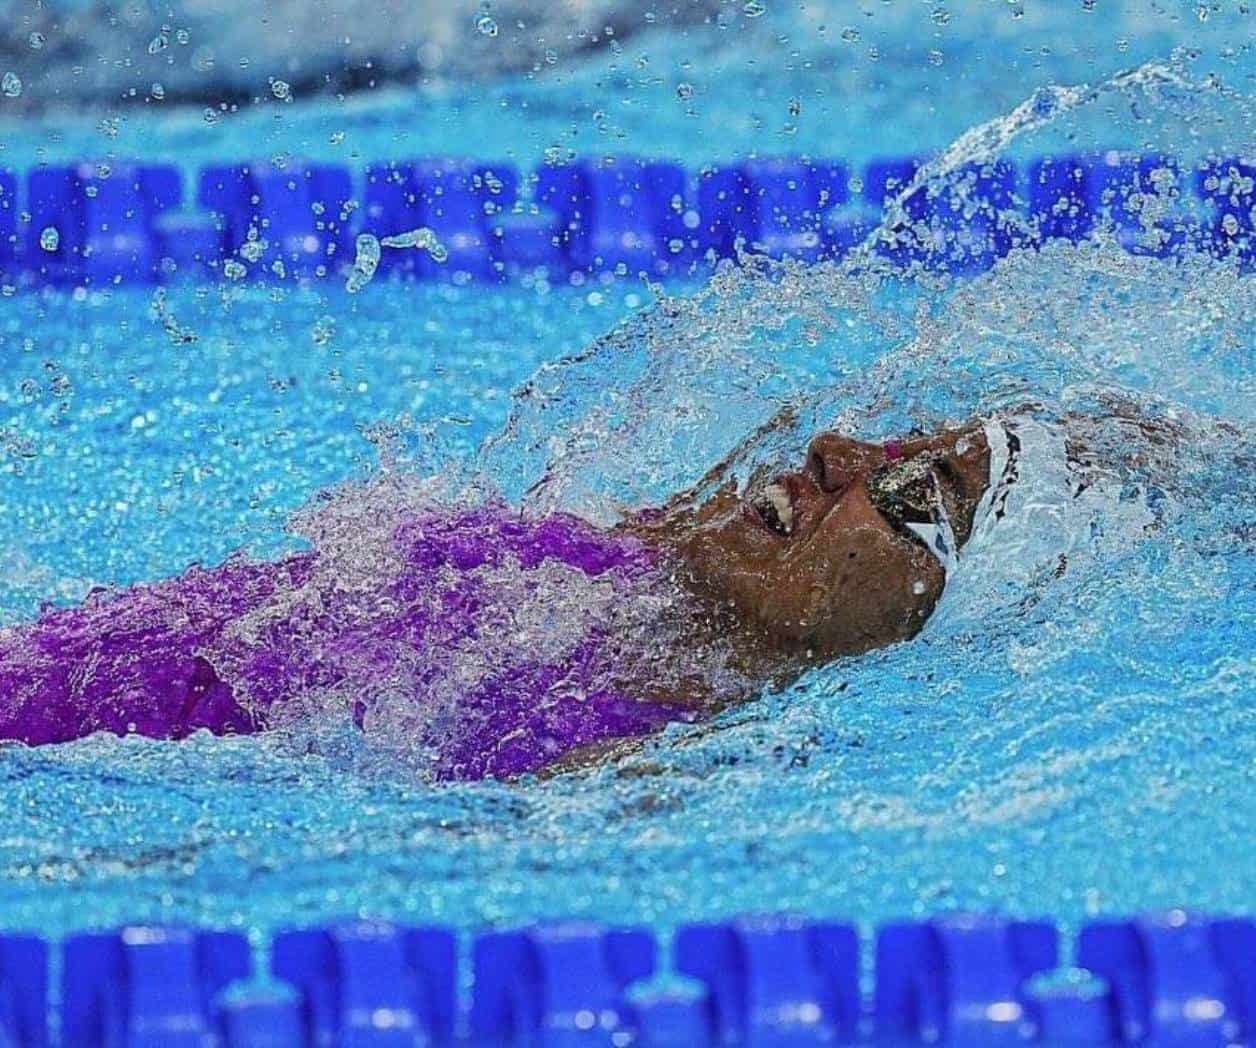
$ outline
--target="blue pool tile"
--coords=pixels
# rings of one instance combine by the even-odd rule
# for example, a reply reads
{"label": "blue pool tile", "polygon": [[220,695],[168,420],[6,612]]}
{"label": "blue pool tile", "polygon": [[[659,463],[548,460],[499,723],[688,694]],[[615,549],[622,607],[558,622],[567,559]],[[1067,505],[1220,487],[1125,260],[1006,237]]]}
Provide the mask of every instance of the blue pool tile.
{"label": "blue pool tile", "polygon": [[78,191],[74,168],[70,166],[50,166],[31,169],[27,179],[27,207],[30,217],[27,223],[23,257],[24,268],[37,282],[58,285],[71,284],[80,278],[84,228],[82,198]]}
{"label": "blue pool tile", "polygon": [[751,200],[755,213],[755,244],[772,258],[817,259],[822,251],[820,190],[813,176],[813,169],[803,161],[787,158],[767,158],[747,161],[743,168],[750,185]]}
{"label": "blue pool tile", "polygon": [[247,976],[251,967],[247,942],[240,934],[160,926],[130,926],[116,932],[70,936],[64,946],[62,979],[61,1042],[64,1048],[98,1048],[102,1045],[125,1045],[129,1048],[201,1048],[213,1034],[213,998],[229,982]]}
{"label": "blue pool tile", "polygon": [[[379,238],[411,231],[421,225],[419,215],[413,163],[388,162],[370,165],[366,171],[361,229]],[[393,273],[409,276],[417,275],[419,268],[418,255],[412,251],[387,250],[380,253],[379,270],[382,274]]]}
{"label": "blue pool tile", "polygon": [[182,176],[174,165],[114,165],[105,173],[89,163],[76,168],[72,189],[81,221],[81,275],[85,282],[98,285],[129,283],[149,283],[156,279],[162,251],[156,224],[163,213],[179,206],[182,201]]}
{"label": "blue pool tile", "polygon": [[844,924],[807,922],[796,918],[780,917],[686,926],[677,931],[674,948],[676,969],[700,981],[709,989],[712,1005],[713,1039],[718,1043],[759,1045],[765,1048],[827,1043],[850,1043],[856,1038],[859,1023],[858,940],[854,928]]}
{"label": "blue pool tile", "polygon": [[1025,993],[1027,1014],[1032,1032],[1032,1042],[1057,1048],[1080,1048],[1084,1046],[1118,1044],[1116,1018],[1105,986],[1098,988],[1079,985],[1067,985],[1040,989],[1030,986]]}
{"label": "blue pool tile", "polygon": [[[914,156],[893,158],[880,158],[869,162],[865,167],[861,194],[864,204],[879,216],[890,208],[891,202],[896,200],[911,183],[923,162]],[[926,216],[924,208],[918,205],[924,201],[924,190],[918,190],[902,206],[905,213],[886,226],[883,237],[878,240],[878,251],[896,265],[906,265],[919,256],[915,235],[909,225],[913,222],[923,220]]]}
{"label": "blue pool tile", "polygon": [[0,168],[0,279],[7,282],[16,280],[19,272],[20,244],[18,237],[18,230],[17,177],[11,172]]}
{"label": "blue pool tile", "polygon": [[1194,235],[1193,220],[1184,210],[1181,190],[1183,175],[1179,164],[1174,158],[1158,153],[1134,155],[1109,152],[1096,159],[1092,206],[1108,218],[1115,228],[1118,241],[1131,253],[1163,258],[1178,255]]}
{"label": "blue pool tile", "polygon": [[841,258],[854,248],[863,243],[879,224],[880,214],[862,208],[836,207],[825,214],[822,220],[821,230],[825,253],[835,258]]}
{"label": "blue pool tile", "polygon": [[197,203],[214,216],[217,224],[219,258],[232,256],[247,237],[252,224],[253,204],[253,188],[249,170],[245,164],[231,165],[211,165],[201,170],[198,181]]}
{"label": "blue pool tile", "polygon": [[877,932],[874,1011],[878,1036],[913,1043],[944,1041],[976,1045],[1016,1043],[1025,1039],[1024,1026],[1029,1010],[1023,984],[1032,975],[1055,967],[1058,947],[1057,931],[1049,923],[1009,921],[996,917],[949,915],[927,921],[885,925]]}
{"label": "blue pool tile", "polygon": [[529,1044],[545,1048],[607,1044],[614,1034],[626,1030],[631,1012],[623,997],[627,985],[654,972],[656,947],[652,935],[644,929],[608,929],[586,923],[561,923],[516,931],[488,933],[475,939],[473,955],[474,981],[470,1018],[471,1033],[479,1045]]}
{"label": "blue pool tile", "polygon": [[42,939],[32,935],[0,934],[0,1045],[12,1045],[16,1048],[43,1048],[48,1042],[47,1015],[47,995],[48,947]]}
{"label": "blue pool tile", "polygon": [[850,174],[846,165],[842,162],[830,159],[815,159],[808,162],[811,173],[811,179],[818,195],[818,207],[822,213],[849,202],[850,198]]}
{"label": "blue pool tile", "polygon": [[[352,192],[350,170],[339,166],[291,163],[279,168],[268,164],[251,165],[248,179],[249,205],[246,209],[248,224],[241,239],[234,246],[234,254],[252,266],[253,275],[268,278],[305,278],[324,275],[352,262],[349,250],[350,237],[345,209]],[[250,258],[241,248],[250,239],[259,245],[254,257]]]}
{"label": "blue pool tile", "polygon": [[416,205],[417,225],[430,228],[447,253],[445,261],[436,261],[427,250],[419,248],[394,249],[415,255],[414,266],[420,275],[430,278],[463,278],[488,279],[496,276],[489,244],[489,224],[485,209],[486,188],[474,162],[453,159],[420,160],[413,165],[413,180]]}
{"label": "blue pool tile", "polygon": [[351,1044],[359,1048],[448,1043],[453,1035],[455,1008],[456,942],[452,932],[443,928],[409,927],[374,921],[352,921],[321,928],[280,933],[272,942],[272,973],[295,986],[302,997],[307,1036],[313,1044]]}
{"label": "blue pool tile", "polygon": [[696,230],[698,220],[695,202],[690,193],[690,180],[688,174],[680,164],[670,161],[656,161],[645,164],[645,173],[650,187],[656,250],[654,270],[658,275],[687,273],[698,253]]}
{"label": "blue pool tile", "polygon": [[558,216],[558,248],[566,264],[580,268],[588,265],[591,255],[589,240],[589,210],[590,192],[584,166],[570,163],[540,166],[536,173],[535,202]]}
{"label": "blue pool tile", "polygon": [[720,167],[705,168],[698,174],[697,203],[697,249],[700,254],[712,253],[715,258],[728,258],[734,255],[740,243],[746,250],[758,235],[758,209],[754,201],[752,185],[743,169],[735,165]]}
{"label": "blue pool tile", "polygon": [[258,991],[222,1003],[217,1007],[219,1048],[306,1048],[312,1044],[307,1036],[300,1005],[289,993]]}
{"label": "blue pool tile", "polygon": [[1029,165],[1027,172],[1027,194],[1029,215],[1039,242],[1057,238],[1077,242],[1088,236],[1094,225],[1094,213],[1088,168],[1082,155],[1043,156]]}
{"label": "blue pool tile", "polygon": [[692,990],[669,988],[636,993],[631,996],[627,1008],[627,1021],[632,1033],[632,1045],[636,1048],[707,1048],[716,1043],[709,995],[704,989]]}
{"label": "blue pool tile", "polygon": [[909,185],[923,163],[922,159],[915,157],[898,157],[896,158],[880,158],[870,161],[865,167],[861,194],[864,201],[869,206],[878,210],[883,208]]}
{"label": "blue pool tile", "polygon": [[1256,923],[1249,919],[1216,921],[1179,910],[1125,921],[1093,922],[1083,928],[1078,939],[1077,963],[1107,979],[1124,1042],[1182,1048],[1250,1043],[1256,1036]]}
{"label": "blue pool tile", "polygon": [[1245,161],[1237,157],[1207,159],[1195,171],[1195,189],[1199,197],[1207,203],[1210,213],[1205,227],[1210,249],[1221,257],[1237,258],[1248,263],[1256,260],[1256,161]]}
{"label": "blue pool tile", "polygon": [[521,174],[513,164],[503,162],[495,163],[477,163],[473,170],[473,185],[482,203],[483,213],[491,223],[495,216],[509,212],[520,199]]}
{"label": "blue pool tile", "polygon": [[562,220],[555,211],[532,204],[524,204],[497,216],[490,223],[490,248],[496,270],[504,276],[510,277],[543,267],[556,273],[565,270],[565,256],[560,244]]}
{"label": "blue pool tile", "polygon": [[154,224],[154,239],[158,257],[159,277],[164,280],[177,280],[201,277],[210,272],[211,267],[217,267],[220,258],[218,225],[214,217],[204,213],[171,212],[158,217]]}
{"label": "blue pool tile", "polygon": [[663,273],[666,267],[669,216],[672,198],[680,198],[676,216],[683,214],[684,174],[678,166],[660,163],[652,164],[632,158],[615,158],[580,164],[582,179],[588,197],[585,219],[586,233],[572,259],[579,267],[602,271],[622,271],[630,275]]}

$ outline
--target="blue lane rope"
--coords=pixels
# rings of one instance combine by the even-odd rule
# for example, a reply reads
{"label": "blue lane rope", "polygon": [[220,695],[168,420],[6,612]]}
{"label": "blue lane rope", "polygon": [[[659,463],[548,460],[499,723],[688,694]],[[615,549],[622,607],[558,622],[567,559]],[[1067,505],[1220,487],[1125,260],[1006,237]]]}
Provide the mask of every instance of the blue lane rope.
{"label": "blue lane rope", "polygon": [[[778,1048],[841,1044],[990,1044],[1219,1046],[1256,1044],[1256,919],[1212,918],[1176,910],[1129,919],[1092,921],[1081,928],[1068,969],[1052,922],[957,914],[883,925],[874,936],[874,991],[860,993],[860,937],[852,924],[777,916],[681,926],[664,948],[649,929],[570,922],[480,933],[464,944],[452,929],[357,920],[276,934],[271,943],[269,978],[258,979],[244,934],[150,924],[70,937],[61,945],[60,1044],[70,1048],[205,1048],[313,1048],[320,1045],[523,1045],[552,1048],[599,1045],[686,1048],[744,1045]],[[0,936],[0,1044],[39,1048],[49,1044],[47,976],[51,947],[37,936]]]}
{"label": "blue lane rope", "polygon": [[[920,158],[895,158],[868,163],[858,178],[841,161],[756,158],[688,171],[673,161],[612,158],[541,167],[528,176],[509,164],[443,159],[373,164],[359,175],[344,166],[311,163],[222,165],[201,169],[190,188],[177,165],[143,164],[40,166],[22,179],[0,170],[0,280],[9,288],[32,286],[104,287],[186,279],[292,281],[344,277],[355,263],[357,237],[398,237],[424,227],[432,231],[442,251],[388,249],[379,254],[380,273],[459,282],[500,281],[541,270],[553,281],[592,276],[691,275],[742,249],[807,261],[843,255],[879,223],[885,203],[910,183]],[[1042,157],[1020,168],[1007,161],[968,164],[909,195],[900,218],[914,235],[879,248],[897,262],[961,274],[983,271],[1012,249],[1060,239],[1077,243],[1104,225],[1132,252],[1171,257],[1191,246],[1251,267],[1256,260],[1256,162],[1233,157],[1206,159],[1188,169],[1171,157],[1111,152]],[[1156,215],[1141,212],[1154,195]]]}

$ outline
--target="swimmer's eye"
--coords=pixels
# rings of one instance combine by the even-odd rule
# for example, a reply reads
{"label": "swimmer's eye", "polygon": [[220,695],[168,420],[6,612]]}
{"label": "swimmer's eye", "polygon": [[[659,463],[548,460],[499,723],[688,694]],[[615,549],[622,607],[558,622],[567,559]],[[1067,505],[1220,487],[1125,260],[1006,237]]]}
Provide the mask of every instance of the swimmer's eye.
{"label": "swimmer's eye", "polygon": [[935,464],[930,458],[918,458],[892,462],[880,467],[869,476],[866,485],[873,504],[893,525],[900,526],[906,523],[928,523],[933,521],[933,505],[932,494],[934,482],[931,471]]}

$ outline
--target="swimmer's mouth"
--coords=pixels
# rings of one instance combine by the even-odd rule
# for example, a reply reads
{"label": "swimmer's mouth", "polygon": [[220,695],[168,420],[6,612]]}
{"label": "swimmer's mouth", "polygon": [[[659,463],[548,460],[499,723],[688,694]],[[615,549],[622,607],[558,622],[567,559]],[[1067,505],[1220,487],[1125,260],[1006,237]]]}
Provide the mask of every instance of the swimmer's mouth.
{"label": "swimmer's mouth", "polygon": [[783,537],[788,537],[793,534],[795,523],[795,515],[792,495],[788,488],[778,483],[771,483],[750,503],[765,525],[775,533]]}

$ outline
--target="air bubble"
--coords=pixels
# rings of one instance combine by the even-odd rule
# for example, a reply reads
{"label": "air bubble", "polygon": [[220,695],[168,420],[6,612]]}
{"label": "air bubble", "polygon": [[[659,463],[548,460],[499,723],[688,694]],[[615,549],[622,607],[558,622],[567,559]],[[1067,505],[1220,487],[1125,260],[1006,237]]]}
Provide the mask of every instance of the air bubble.
{"label": "air bubble", "polygon": [[54,252],[58,249],[60,240],[59,231],[54,227],[47,227],[40,234],[40,247],[47,252]]}
{"label": "air bubble", "polygon": [[694,89],[692,85],[686,82],[682,82],[676,86],[676,94],[679,99],[684,100],[689,100],[694,95]]}
{"label": "air bubble", "polygon": [[498,25],[491,15],[487,12],[481,12],[477,17],[475,23],[476,30],[482,35],[488,37],[496,37],[498,34]]}
{"label": "air bubble", "polygon": [[166,31],[162,31],[150,41],[147,50],[150,55],[154,55],[166,50],[169,46],[169,38]]}
{"label": "air bubble", "polygon": [[21,95],[23,86],[22,81],[18,75],[11,71],[7,71],[0,81],[0,92],[7,97],[14,98]]}
{"label": "air bubble", "polygon": [[745,0],[743,7],[743,14],[749,18],[756,18],[762,15],[766,12],[766,6],[759,0]]}
{"label": "air bubble", "polygon": [[223,270],[224,274],[228,279],[235,280],[240,280],[245,276],[247,271],[244,265],[234,259],[227,259],[223,265]]}
{"label": "air bubble", "polygon": [[32,50],[41,50],[46,44],[46,37],[41,32],[35,31],[29,34],[28,43]]}
{"label": "air bubble", "polygon": [[287,82],[280,79],[273,79],[271,82],[271,91],[274,97],[282,101],[288,101],[291,97],[291,90],[290,86]]}

